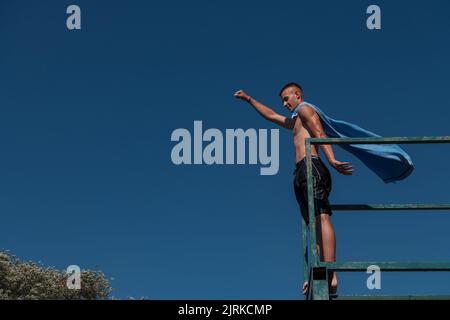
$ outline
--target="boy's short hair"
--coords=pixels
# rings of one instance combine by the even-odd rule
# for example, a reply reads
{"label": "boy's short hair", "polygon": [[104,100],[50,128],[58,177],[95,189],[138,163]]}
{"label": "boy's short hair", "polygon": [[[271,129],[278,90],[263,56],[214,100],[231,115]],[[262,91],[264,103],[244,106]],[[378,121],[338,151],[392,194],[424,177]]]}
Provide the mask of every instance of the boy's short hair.
{"label": "boy's short hair", "polygon": [[299,89],[301,97],[302,99],[303,97],[303,91],[302,87],[298,83],[292,82],[289,83],[283,86],[279,93],[279,96],[281,96],[284,90],[288,89],[289,88],[294,87],[298,89]]}

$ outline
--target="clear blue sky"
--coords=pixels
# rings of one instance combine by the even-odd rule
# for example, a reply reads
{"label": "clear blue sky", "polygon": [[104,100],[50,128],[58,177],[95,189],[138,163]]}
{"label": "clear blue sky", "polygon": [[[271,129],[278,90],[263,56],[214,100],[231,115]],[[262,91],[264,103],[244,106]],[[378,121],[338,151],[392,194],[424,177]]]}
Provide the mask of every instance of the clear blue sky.
{"label": "clear blue sky", "polygon": [[[306,98],[335,118],[349,121],[384,136],[449,135],[450,107],[449,85],[450,63],[450,3],[446,1],[245,1],[170,1],[16,1],[0,0],[0,147],[0,248],[10,250],[20,258],[63,269],[72,264],[102,270],[111,279],[114,297],[142,297],[158,299],[301,299],[302,274],[300,216],[291,185],[294,160],[291,133],[280,130],[280,170],[276,176],[259,176],[259,166],[174,166],[171,161],[171,132],[179,127],[193,130],[193,120],[202,120],[205,128],[276,128],[231,95],[240,87],[278,111],[285,114],[277,95],[279,88],[289,80],[303,84]],[[450,214],[429,212],[401,213],[337,213],[333,216],[338,242],[338,261],[400,260],[405,261],[450,260]],[[400,183],[386,185],[352,156],[335,147],[338,159],[355,163],[354,177],[333,175],[332,203],[450,203],[449,172],[450,145],[405,146],[417,167],[412,175]],[[376,294],[450,293],[450,273],[382,274],[382,290]],[[371,293],[366,287],[367,274],[340,274],[340,294]],[[65,9],[75,2],[82,10],[82,31],[67,31]],[[366,8],[376,2],[382,9],[382,31],[369,31],[366,27]]]}

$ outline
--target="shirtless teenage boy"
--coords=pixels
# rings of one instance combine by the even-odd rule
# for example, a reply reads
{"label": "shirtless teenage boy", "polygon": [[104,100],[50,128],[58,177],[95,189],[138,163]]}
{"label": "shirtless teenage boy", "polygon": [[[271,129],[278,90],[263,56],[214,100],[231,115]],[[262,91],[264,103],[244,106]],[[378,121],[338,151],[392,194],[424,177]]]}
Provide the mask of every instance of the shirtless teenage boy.
{"label": "shirtless teenage boy", "polygon": [[[291,119],[279,114],[251,97],[242,90],[237,91],[234,96],[247,102],[264,118],[294,132],[293,137],[296,167],[294,181],[294,189],[296,198],[299,203],[301,213],[307,223],[309,222],[308,215],[306,173],[306,162],[305,139],[310,137],[317,138],[326,138],[320,119],[315,110],[303,101],[303,91],[300,85],[295,83],[288,83],[281,90],[279,94],[284,106],[292,113],[295,109],[297,115]],[[330,173],[320,158],[316,146],[311,145],[314,187],[315,214],[317,218],[316,223],[317,251],[322,262],[336,262],[336,239],[330,216],[332,215],[328,199],[331,189],[332,182]],[[330,166],[343,175],[352,175],[353,169],[350,163],[336,160],[331,145],[319,145]],[[331,295],[337,292],[337,279],[335,271],[330,278],[329,285]],[[302,293],[307,294],[309,284],[305,281]]]}

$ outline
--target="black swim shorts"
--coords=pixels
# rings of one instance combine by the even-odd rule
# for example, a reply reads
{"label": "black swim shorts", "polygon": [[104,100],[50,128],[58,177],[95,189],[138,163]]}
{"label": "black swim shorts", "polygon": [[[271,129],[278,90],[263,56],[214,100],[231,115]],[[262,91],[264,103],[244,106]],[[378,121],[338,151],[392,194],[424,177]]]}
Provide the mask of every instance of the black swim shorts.
{"label": "black swim shorts", "polygon": [[[331,217],[332,213],[328,198],[332,188],[332,181],[330,172],[326,166],[319,157],[312,156],[313,187],[315,214],[317,216],[324,212],[328,213]],[[296,164],[296,169],[294,173],[294,185],[295,195],[300,207],[301,213],[306,223],[309,224],[309,220],[307,192],[306,156]]]}

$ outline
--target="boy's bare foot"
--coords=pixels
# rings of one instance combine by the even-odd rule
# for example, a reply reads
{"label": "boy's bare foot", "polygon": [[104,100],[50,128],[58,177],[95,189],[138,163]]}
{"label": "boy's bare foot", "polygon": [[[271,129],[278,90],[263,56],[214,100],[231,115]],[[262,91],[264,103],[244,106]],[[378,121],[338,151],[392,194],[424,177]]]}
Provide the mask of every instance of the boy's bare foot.
{"label": "boy's bare foot", "polygon": [[337,281],[337,277],[336,272],[333,272],[331,282],[330,280],[330,285],[329,290],[330,294],[336,294],[337,292],[337,286],[338,282]]}

